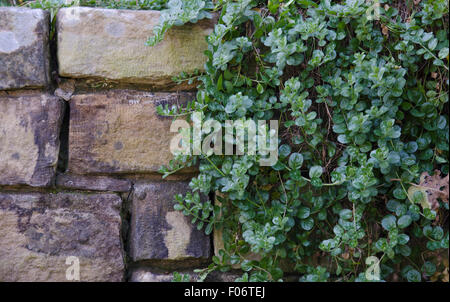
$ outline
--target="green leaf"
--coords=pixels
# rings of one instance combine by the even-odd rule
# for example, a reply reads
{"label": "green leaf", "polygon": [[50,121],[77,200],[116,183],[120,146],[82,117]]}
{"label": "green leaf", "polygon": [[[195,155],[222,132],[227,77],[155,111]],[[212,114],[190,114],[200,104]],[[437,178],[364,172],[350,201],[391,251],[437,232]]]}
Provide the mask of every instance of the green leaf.
{"label": "green leaf", "polygon": [[305,219],[309,217],[310,213],[310,209],[307,207],[300,207],[298,211],[297,216],[301,219]]}
{"label": "green leaf", "polygon": [[423,230],[423,235],[428,236],[426,237],[431,237],[432,231],[433,233],[433,228],[430,226],[428,225],[424,227]]}
{"label": "green leaf", "polygon": [[431,39],[428,43],[428,47],[430,50],[434,50],[436,48],[438,41],[436,38]]}
{"label": "green leaf", "polygon": [[206,235],[210,235],[212,233],[213,227],[213,223],[210,222],[210,224],[209,222],[205,229],[205,233]]}
{"label": "green leaf", "polygon": [[247,271],[247,272],[251,270],[253,266],[252,265],[251,261],[249,260],[243,260],[243,262],[241,264],[241,268],[243,271]]}
{"label": "green leaf", "polygon": [[312,166],[309,171],[309,177],[312,178],[318,178],[322,175],[323,171],[323,168],[320,166]]}
{"label": "green leaf", "polygon": [[289,166],[293,169],[297,169],[301,168],[302,165],[304,160],[303,155],[299,153],[292,153],[289,158]]}
{"label": "green leaf", "polygon": [[409,257],[411,254],[411,248],[409,246],[405,245],[400,245],[396,247],[396,251],[401,254],[401,255],[405,257]]}
{"label": "green leaf", "polygon": [[402,245],[404,245],[408,243],[410,239],[408,235],[404,234],[399,234],[398,237],[398,243]]}
{"label": "green leaf", "polygon": [[184,209],[183,205],[179,204],[175,204],[174,207],[175,210],[178,211],[182,211]]}
{"label": "green leaf", "polygon": [[386,230],[389,231],[395,228],[396,226],[396,219],[393,215],[389,215],[384,217],[381,223],[382,223],[382,227]]}
{"label": "green leaf", "polygon": [[353,212],[351,210],[347,209],[344,209],[339,212],[339,214],[340,218],[346,220],[351,219],[353,216]]}
{"label": "green leaf", "polygon": [[409,282],[420,282],[421,280],[421,275],[417,270],[411,269],[406,273],[406,277]]}
{"label": "green leaf", "polygon": [[291,147],[289,145],[285,144],[284,144],[279,147],[279,155],[281,158],[285,158],[289,156],[291,152]]}
{"label": "green leaf", "polygon": [[393,194],[396,199],[403,200],[407,198],[407,196],[402,187],[397,187],[393,192]]}
{"label": "green leaf", "polygon": [[220,265],[220,258],[216,256],[213,256],[212,259],[213,262],[218,265],[219,263]]}
{"label": "green leaf", "polygon": [[436,218],[436,212],[428,208],[424,208],[426,209],[423,209],[423,213],[425,217],[429,220],[434,221]]}
{"label": "green leaf", "polygon": [[423,264],[422,269],[422,271],[425,275],[430,276],[434,275],[434,274],[436,271],[436,265],[431,262],[427,261]]}
{"label": "green leaf", "polygon": [[442,48],[439,52],[438,56],[441,60],[442,59],[446,58],[449,54],[449,48],[447,47]]}
{"label": "green leaf", "polygon": [[224,90],[223,89],[223,78],[221,73],[220,75],[217,82],[217,89],[220,91]]}
{"label": "green leaf", "polygon": [[257,92],[260,94],[264,93],[264,89],[262,85],[259,83],[258,82],[257,88]]}
{"label": "green leaf", "polygon": [[404,215],[399,218],[397,223],[399,228],[405,228],[409,226],[412,222],[412,220],[410,216],[408,215]]}
{"label": "green leaf", "polygon": [[319,177],[315,177],[311,178],[311,185],[318,188],[322,187],[323,182],[322,181]]}
{"label": "green leaf", "polygon": [[436,226],[433,230],[431,234],[431,237],[436,240],[440,240],[442,239],[444,235],[444,231],[443,231],[442,227],[438,226]]}
{"label": "green leaf", "polygon": [[300,221],[300,224],[303,229],[307,231],[311,230],[314,226],[314,219],[310,217],[306,219]]}
{"label": "green leaf", "polygon": [[329,252],[330,251],[336,247],[336,243],[335,240],[331,239],[326,240],[322,241],[319,247],[321,250]]}

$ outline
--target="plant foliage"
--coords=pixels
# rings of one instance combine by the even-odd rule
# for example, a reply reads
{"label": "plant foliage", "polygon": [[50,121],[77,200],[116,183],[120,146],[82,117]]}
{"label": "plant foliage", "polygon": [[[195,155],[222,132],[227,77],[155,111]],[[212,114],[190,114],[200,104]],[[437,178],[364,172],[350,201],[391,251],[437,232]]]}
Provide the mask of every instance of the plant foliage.
{"label": "plant foliage", "polygon": [[[192,193],[176,196],[176,209],[191,217],[192,222],[209,234],[215,229],[222,232],[224,246],[208,268],[201,271],[206,274],[214,270],[226,271],[238,267],[245,273],[238,281],[279,281],[287,272],[301,275],[300,281],[370,281],[370,270],[376,266],[380,269],[380,281],[402,280],[412,281],[448,279],[448,268],[442,259],[448,257],[448,162],[449,140],[448,95],[449,76],[448,2],[439,0],[407,1],[379,1],[349,0],[336,2],[303,0],[277,1],[238,0],[234,1],[170,0],[163,11],[160,25],[147,43],[154,46],[170,27],[207,18],[213,12],[219,17],[213,33],[208,36],[207,62],[203,74],[183,75],[178,80],[199,81],[197,97],[187,108],[159,108],[159,113],[177,116],[200,110],[205,116],[223,123],[227,120],[245,119],[262,120],[278,119],[281,123],[278,162],[270,167],[259,167],[258,156],[224,156],[220,155],[178,156],[167,166],[160,170],[166,175],[197,162],[201,173],[190,182]],[[200,195],[217,192],[216,201],[201,202]],[[424,184],[424,177],[432,178],[431,184]],[[374,262],[366,261],[371,257],[376,257]]]}

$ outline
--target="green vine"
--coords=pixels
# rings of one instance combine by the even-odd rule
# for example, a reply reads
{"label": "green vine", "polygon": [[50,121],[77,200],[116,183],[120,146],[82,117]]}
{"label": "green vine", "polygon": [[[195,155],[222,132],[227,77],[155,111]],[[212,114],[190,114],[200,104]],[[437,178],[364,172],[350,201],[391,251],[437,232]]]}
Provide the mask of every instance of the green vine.
{"label": "green vine", "polygon": [[[442,185],[440,197],[432,203],[431,197],[420,195],[426,189],[418,182],[425,171],[431,175],[437,170],[448,175],[448,27],[448,2],[441,1],[379,1],[349,0],[341,2],[300,0],[280,1],[191,1],[171,0],[162,12],[161,24],[147,43],[154,46],[171,26],[196,21],[216,13],[219,19],[207,41],[205,72],[192,75],[183,74],[177,81],[199,81],[197,97],[187,108],[159,108],[159,113],[176,117],[181,113],[200,111],[208,119],[220,121],[244,119],[259,120],[278,119],[281,123],[277,163],[269,167],[259,167],[259,155],[218,155],[178,156],[160,171],[167,175],[195,162],[199,162],[200,174],[189,183],[193,193],[177,196],[175,208],[192,217],[198,228],[209,234],[215,229],[221,231],[224,246],[208,268],[200,271],[202,277],[215,270],[226,271],[239,267],[244,273],[237,281],[279,281],[288,273],[300,274],[300,281],[364,281],[377,280],[366,273],[376,266],[380,269],[379,281],[404,280],[413,281],[445,279],[446,264],[441,258],[448,255],[448,205],[448,180],[435,174],[432,179]],[[199,195],[217,192],[216,201],[203,201]]]}

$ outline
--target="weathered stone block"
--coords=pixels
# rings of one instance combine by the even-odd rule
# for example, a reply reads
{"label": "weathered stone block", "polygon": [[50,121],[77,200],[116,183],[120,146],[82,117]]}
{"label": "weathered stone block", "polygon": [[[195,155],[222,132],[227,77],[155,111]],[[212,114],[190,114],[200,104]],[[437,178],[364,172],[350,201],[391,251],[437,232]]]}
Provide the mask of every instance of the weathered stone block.
{"label": "weathered stone block", "polygon": [[0,7],[0,89],[12,89],[26,87],[41,87],[47,85],[49,80],[49,47],[48,43],[49,31],[49,12],[39,9],[32,9],[12,7]]}
{"label": "weathered stone block", "polygon": [[145,269],[137,269],[132,271],[130,278],[130,282],[171,282],[173,279],[173,274],[167,273],[155,273]]}
{"label": "weathered stone block", "polygon": [[129,180],[119,179],[101,176],[89,176],[66,174],[58,174],[56,178],[56,185],[59,187],[69,189],[87,190],[98,191],[126,192],[130,191],[131,187],[131,183]]}
{"label": "weathered stone block", "polygon": [[62,118],[63,104],[58,98],[47,95],[30,95],[21,97],[8,97],[0,96],[0,185],[12,185],[25,184],[33,186],[46,186],[50,185],[55,172],[55,168],[58,160],[60,126]]}
{"label": "weathered stone block", "polygon": [[[129,278],[130,282],[172,282],[174,278],[173,276],[173,272],[167,272],[159,270],[150,269],[146,267],[140,267],[132,270]],[[234,282],[238,278],[242,276],[243,272],[229,272],[223,273],[218,271],[214,271],[207,276],[204,280],[206,282]],[[180,274],[189,276],[189,282],[198,282],[199,274],[191,271],[175,270]]]}
{"label": "weathered stone block", "polygon": [[206,259],[210,257],[210,238],[204,234],[203,230],[198,230],[190,223],[190,219],[180,212],[173,209],[174,194],[182,194],[186,193],[189,187],[187,182],[156,182],[154,183],[139,183],[135,184],[132,200],[131,215],[130,255],[134,261],[147,260],[179,260],[196,258],[197,259]]}
{"label": "weathered stone block", "polygon": [[[138,268],[132,270],[129,280],[131,282],[172,282],[173,278],[173,273],[167,272],[156,272],[152,270],[145,268]],[[196,275],[191,272],[188,273],[192,279],[196,278]]]}
{"label": "weathered stone block", "polygon": [[38,193],[12,194],[0,193],[0,260],[0,281],[67,281],[66,272],[75,262],[66,262],[68,256],[78,257],[79,263],[80,281],[121,281],[124,274],[124,267],[121,247],[120,232],[121,226],[120,213],[121,201],[120,197],[114,194],[74,194],[64,193],[50,194]]}
{"label": "weathered stone block", "polygon": [[71,109],[69,139],[69,157],[68,170],[76,174],[103,173],[147,173],[156,172],[162,164],[167,164],[173,157],[170,151],[170,141],[175,133],[170,133],[171,118],[163,117],[156,114],[156,106],[160,104],[170,104],[178,102],[183,103],[194,95],[187,93],[155,93],[122,90],[103,93],[77,95],[73,96],[70,102]]}
{"label": "weathered stone block", "polygon": [[119,10],[79,7],[60,9],[57,16],[58,50],[59,74],[64,77],[84,78],[91,77],[99,77],[117,81],[142,84],[149,84],[157,88],[165,88],[174,84],[171,78],[183,71],[192,72],[196,69],[203,69],[206,58],[202,53],[208,48],[204,37],[212,32],[213,25],[211,21],[201,21],[194,25],[188,25],[171,29],[166,35],[164,41],[155,47],[149,47],[145,45],[147,38],[153,34],[153,27],[159,23],[160,11],[141,11]]}

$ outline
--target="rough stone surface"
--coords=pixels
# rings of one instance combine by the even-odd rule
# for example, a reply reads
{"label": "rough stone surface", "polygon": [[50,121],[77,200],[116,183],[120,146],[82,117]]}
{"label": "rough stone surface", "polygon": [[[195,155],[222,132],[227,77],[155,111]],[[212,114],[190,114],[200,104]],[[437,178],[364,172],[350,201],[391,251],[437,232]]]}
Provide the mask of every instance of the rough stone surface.
{"label": "rough stone surface", "polygon": [[120,197],[114,194],[85,194],[59,193],[55,194],[33,193],[0,193],[0,281],[66,281],[66,271],[72,263],[66,264],[67,257],[71,256],[78,257],[80,266],[80,281],[121,281],[124,274],[124,267],[121,248],[120,231],[121,227],[120,214],[121,201]]}
{"label": "rough stone surface", "polygon": [[175,133],[170,133],[171,118],[156,115],[156,105],[163,104],[183,103],[194,95],[187,93],[154,93],[123,90],[116,90],[103,93],[84,94],[72,96],[70,103],[71,108],[69,138],[69,156],[68,171],[77,174],[104,173],[149,173],[158,171],[161,165],[168,163],[173,156],[170,151],[170,141]]}
{"label": "rough stone surface", "polygon": [[134,271],[133,271],[130,278],[130,282],[171,282],[173,279],[173,275],[168,273],[166,274],[154,273],[150,271],[148,271],[144,269],[138,269]]}
{"label": "rough stone surface", "polygon": [[60,126],[62,118],[63,104],[58,98],[52,96],[36,94],[22,97],[10,97],[0,96],[0,185],[14,185],[25,184],[33,186],[49,186],[54,176],[56,164],[58,159]]}
{"label": "rough stone surface", "polygon": [[25,87],[41,87],[47,85],[49,78],[49,48],[48,44],[49,30],[49,13],[40,9],[14,8],[0,8],[0,89],[13,89]]}
{"label": "rough stone surface", "polygon": [[58,78],[60,79],[60,83],[58,84],[58,88],[54,91],[54,95],[57,96],[66,101],[69,101],[74,92],[76,88],[75,85],[76,81],[73,79],[66,79]]}
{"label": "rough stone surface", "polygon": [[[132,270],[129,280],[131,282],[172,282],[173,278],[173,272],[157,271],[156,270],[144,267],[140,267]],[[231,272],[223,273],[218,271],[214,271],[207,276],[204,281],[209,282],[234,282],[238,278],[242,276],[243,272]],[[177,270],[177,272],[183,275],[189,275],[190,279],[189,282],[196,282],[199,277],[198,273],[195,273],[191,271],[183,271]]]}
{"label": "rough stone surface", "polygon": [[139,183],[135,184],[132,198],[131,215],[130,256],[134,261],[159,259],[178,260],[197,258],[198,259],[207,259],[210,255],[210,238],[204,234],[203,230],[198,230],[190,223],[190,219],[180,212],[173,209],[174,194],[185,194],[189,187],[187,182],[155,182],[153,183]]}
{"label": "rough stone surface", "polygon": [[86,190],[101,191],[124,192],[128,192],[131,188],[131,184],[129,180],[119,179],[101,176],[89,176],[66,174],[58,174],[56,180],[56,185],[61,188],[70,189]]}
{"label": "rough stone surface", "polygon": [[154,47],[145,46],[146,39],[153,34],[153,27],[159,22],[160,12],[156,11],[144,11],[116,10],[80,7],[60,9],[57,16],[58,50],[59,74],[64,77],[87,78],[85,77],[104,78],[123,82],[149,84],[157,88],[165,88],[175,83],[170,79],[183,71],[192,72],[196,69],[203,69],[206,58],[202,53],[208,48],[204,37],[212,32],[213,25],[211,21],[201,21],[194,25],[188,25],[171,29],[166,35],[164,41]]}
{"label": "rough stone surface", "polygon": [[208,275],[208,276],[205,281],[212,282],[235,282],[236,279],[242,277],[242,276],[244,272],[242,271],[232,271],[224,273],[219,271],[215,271]]}
{"label": "rough stone surface", "polygon": [[[171,282],[173,279],[173,273],[167,272],[155,272],[149,269],[145,268],[138,268],[133,270],[129,279],[130,282]],[[192,277],[190,278],[195,278],[196,276],[191,273],[187,273]]]}

